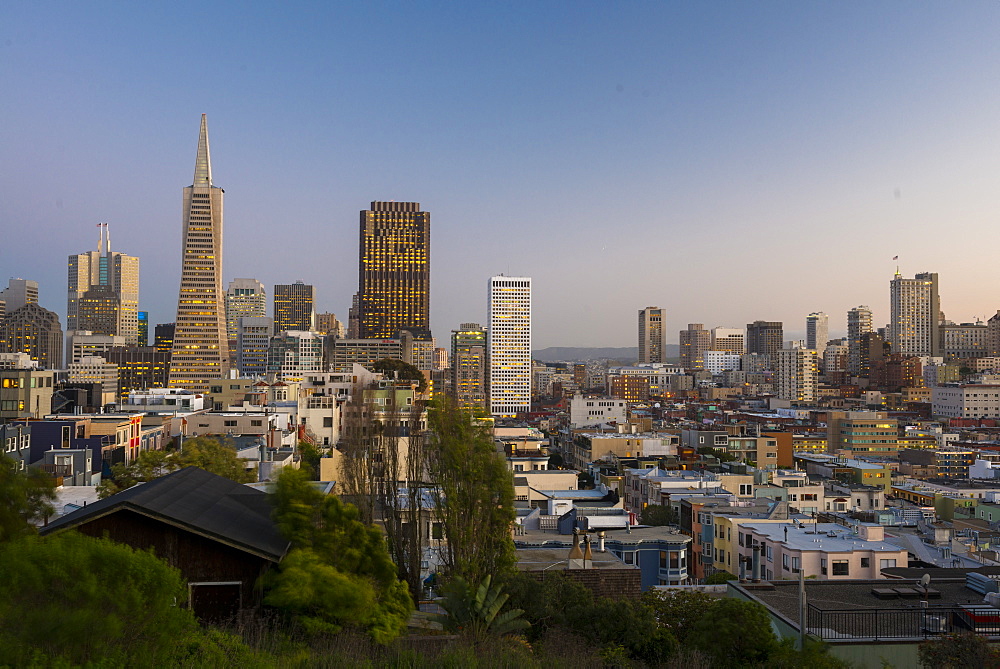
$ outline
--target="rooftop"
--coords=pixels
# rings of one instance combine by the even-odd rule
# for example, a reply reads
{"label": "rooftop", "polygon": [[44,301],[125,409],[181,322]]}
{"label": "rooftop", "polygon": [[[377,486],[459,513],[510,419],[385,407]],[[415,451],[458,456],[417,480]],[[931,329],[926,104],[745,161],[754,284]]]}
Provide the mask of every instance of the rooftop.
{"label": "rooftop", "polygon": [[802,551],[849,552],[861,550],[899,552],[902,548],[886,541],[870,541],[864,539],[850,529],[835,523],[744,523],[741,527],[764,536],[769,540],[783,544],[793,549]]}

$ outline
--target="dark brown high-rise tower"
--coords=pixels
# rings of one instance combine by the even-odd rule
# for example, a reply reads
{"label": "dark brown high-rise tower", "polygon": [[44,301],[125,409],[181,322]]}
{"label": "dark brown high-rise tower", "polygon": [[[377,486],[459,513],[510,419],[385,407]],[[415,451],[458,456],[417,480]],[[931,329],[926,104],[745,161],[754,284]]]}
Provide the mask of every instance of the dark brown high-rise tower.
{"label": "dark brown high-rise tower", "polygon": [[376,202],[371,202],[371,209],[360,211],[360,275],[358,296],[359,338],[395,338],[401,329],[429,330],[430,254],[430,214],[420,210],[420,204],[415,202]]}

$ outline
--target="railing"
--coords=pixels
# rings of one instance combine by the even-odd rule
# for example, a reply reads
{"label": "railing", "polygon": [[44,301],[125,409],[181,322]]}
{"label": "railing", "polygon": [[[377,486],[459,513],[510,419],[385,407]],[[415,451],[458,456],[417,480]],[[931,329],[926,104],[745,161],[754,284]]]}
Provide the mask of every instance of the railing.
{"label": "railing", "polygon": [[47,474],[58,477],[71,477],[73,474],[73,468],[71,465],[51,464],[41,464],[38,469]]}
{"label": "railing", "polygon": [[977,605],[959,606],[915,606],[911,608],[884,608],[837,610],[824,610],[808,605],[808,632],[827,640],[855,640],[864,639],[879,640],[934,637],[961,631],[968,631],[989,636],[1000,635],[1000,609],[990,606]]}

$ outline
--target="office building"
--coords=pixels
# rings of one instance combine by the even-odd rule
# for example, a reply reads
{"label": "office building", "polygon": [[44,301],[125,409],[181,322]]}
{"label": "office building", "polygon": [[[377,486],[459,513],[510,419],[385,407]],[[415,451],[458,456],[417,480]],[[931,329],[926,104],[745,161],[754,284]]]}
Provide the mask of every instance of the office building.
{"label": "office building", "polygon": [[202,114],[193,185],[183,189],[183,255],[177,315],[173,342],[169,386],[204,393],[212,380],[223,377],[229,366],[228,336],[226,330],[222,281],[223,189],[213,186],[206,115]]}
{"label": "office building", "polygon": [[20,308],[8,313],[5,319],[0,324],[0,352],[15,353],[25,353],[43,369],[58,369],[62,367],[63,332],[61,328],[59,319],[56,313],[43,308],[36,303],[28,303]]}
{"label": "office building", "polygon": [[747,353],[755,353],[766,356],[772,370],[777,365],[778,353],[784,345],[783,338],[783,324],[779,322],[768,322],[759,320],[747,325],[746,334]]}
{"label": "office building", "polygon": [[322,313],[316,315],[316,332],[335,338],[346,338],[346,329],[343,323],[338,319],[334,313]]}
{"label": "office building", "polygon": [[106,357],[106,353],[113,348],[126,346],[125,336],[99,334],[86,330],[75,330],[66,333],[66,355],[65,360],[66,364],[77,363],[84,357]]}
{"label": "office building", "polygon": [[821,358],[824,353],[829,336],[829,319],[828,315],[822,312],[815,312],[808,315],[806,321],[806,348],[816,351]]}
{"label": "office building", "polygon": [[38,285],[37,281],[12,278],[8,282],[8,287],[0,292],[0,301],[4,301],[6,315],[28,304],[38,304]]}
{"label": "office building", "polygon": [[818,376],[819,372],[817,351],[809,348],[785,348],[778,351],[778,361],[776,378],[777,394],[778,398],[796,402],[814,402],[818,396]]}
{"label": "office building", "polygon": [[282,380],[301,377],[306,374],[323,371],[323,337],[313,332],[305,331],[286,330],[272,337],[268,351],[268,360],[267,371]]}
{"label": "office building", "polygon": [[149,331],[148,312],[144,311],[138,311],[138,346],[144,347],[149,345]]}
{"label": "office building", "polygon": [[420,204],[415,202],[371,202],[371,209],[360,211],[359,288],[357,298],[358,338],[396,338],[400,330],[410,328],[429,329],[430,265],[430,214],[420,210]]}
{"label": "office building", "polygon": [[[250,278],[237,278],[230,282],[227,288],[225,298],[225,308],[228,340],[231,350],[236,344],[237,321],[244,317],[266,317],[266,294],[264,286],[260,281]],[[235,358],[236,354],[231,351],[231,355]]]}
{"label": "office building", "polygon": [[400,339],[393,339],[327,339],[325,348],[328,371],[340,373],[352,373],[354,363],[370,369],[375,362],[388,358],[396,360],[403,360],[402,345]]}
{"label": "office building", "polygon": [[236,366],[242,377],[251,377],[262,376],[267,372],[268,360],[268,350],[270,346],[271,339],[274,334],[273,319],[265,316],[243,317],[237,319],[235,348]]}
{"label": "office building", "polygon": [[488,298],[489,314],[487,343],[489,411],[494,417],[511,417],[530,411],[532,365],[531,360],[531,279],[527,277],[510,277],[501,275],[490,278]]}
{"label": "office building", "polygon": [[169,378],[170,350],[159,350],[151,345],[140,347],[111,347],[101,354],[108,362],[116,365],[118,369],[118,396],[122,398],[132,391],[166,387]]}
{"label": "office building", "polygon": [[718,327],[711,330],[711,350],[718,351],[723,351],[740,355],[745,354],[745,338],[744,331],[740,329]]}
{"label": "office building", "polygon": [[157,324],[154,329],[154,348],[159,351],[164,351],[168,353],[172,353],[174,335],[176,327],[174,323],[167,323],[165,324]]}
{"label": "office building", "polygon": [[0,370],[0,424],[7,423],[13,420],[28,418],[40,419],[50,413],[52,408],[52,399],[55,383],[55,372],[32,369],[14,369],[12,370]]}
{"label": "office building", "polygon": [[462,323],[458,330],[453,330],[451,338],[452,390],[457,405],[463,408],[477,408],[486,409],[486,350],[487,332],[477,323]]}
{"label": "office building", "polygon": [[848,337],[848,373],[853,376],[859,376],[861,371],[862,347],[862,338],[867,333],[872,332],[872,313],[869,307],[862,305],[848,311],[847,317]]}
{"label": "office building", "polygon": [[892,352],[906,355],[927,356],[941,356],[939,323],[941,316],[937,273],[917,273],[913,279],[905,279],[897,272],[890,284],[890,321],[887,339],[892,347]]}
{"label": "office building", "polygon": [[664,310],[658,307],[648,307],[638,312],[638,346],[639,352],[638,363],[665,363],[665,333]]}
{"label": "office building", "polygon": [[306,332],[315,330],[314,287],[301,281],[297,281],[292,284],[274,285],[274,317],[274,327],[276,333],[293,330]]}
{"label": "office building", "polygon": [[110,234],[106,223],[98,224],[100,232],[97,250],[68,256],[67,331],[88,330],[98,334],[124,336],[128,346],[134,346],[139,344],[139,258],[111,250]]}
{"label": "office building", "polygon": [[940,337],[941,353],[946,362],[987,357],[989,350],[989,329],[987,324],[983,322],[955,324],[948,321],[940,325]]}
{"label": "office building", "polygon": [[704,369],[704,361],[703,356],[705,351],[711,348],[711,333],[705,329],[703,323],[688,324],[688,329],[679,331],[680,365],[687,370]]}

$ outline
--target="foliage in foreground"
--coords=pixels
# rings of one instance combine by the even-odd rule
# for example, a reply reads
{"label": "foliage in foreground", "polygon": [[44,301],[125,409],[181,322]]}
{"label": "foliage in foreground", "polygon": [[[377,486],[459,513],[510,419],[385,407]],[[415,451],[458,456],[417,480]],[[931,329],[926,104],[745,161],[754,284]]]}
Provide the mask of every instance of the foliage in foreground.
{"label": "foliage in foreground", "polygon": [[441,620],[447,630],[454,632],[463,632],[478,640],[482,640],[490,636],[503,636],[529,628],[531,623],[521,617],[523,610],[512,608],[500,614],[510,595],[502,593],[502,586],[492,584],[492,577],[488,576],[476,589],[459,576],[447,585],[444,598],[440,603],[447,613]]}
{"label": "foliage in foreground", "polygon": [[131,487],[141,482],[147,482],[191,465],[240,483],[247,483],[256,480],[254,472],[246,469],[242,460],[237,458],[235,449],[221,443],[216,439],[202,436],[185,440],[180,451],[144,451],[129,464],[121,463],[111,466],[111,478],[104,478],[98,486],[99,498],[104,498]]}
{"label": "foliage in foreground", "polygon": [[512,569],[517,559],[509,531],[515,519],[513,480],[504,457],[497,452],[490,429],[474,420],[470,412],[457,407],[452,403],[435,400],[428,409],[428,421],[431,432],[426,446],[427,468],[436,496],[435,502],[448,542],[441,548],[449,578],[460,577],[472,583],[480,583],[488,576],[499,577]]}
{"label": "foliage in foreground", "polygon": [[359,521],[357,509],[333,496],[324,495],[310,483],[306,472],[285,467],[278,479],[273,499],[275,506],[274,517],[282,533],[293,546],[278,568],[269,573],[265,581],[265,603],[282,611],[311,635],[336,633],[346,626],[364,629],[377,641],[384,643],[402,634],[413,605],[407,586],[397,579],[397,570],[389,555],[382,534]]}
{"label": "foliage in foreground", "polygon": [[20,470],[14,460],[0,454],[0,542],[8,541],[22,536],[36,533],[32,523],[39,522],[53,513],[52,501],[55,497],[53,479],[36,469]]}
{"label": "foliage in foreground", "polygon": [[919,647],[919,658],[922,666],[946,669],[963,669],[973,667],[988,669],[1000,668],[1000,651],[990,645],[986,639],[972,632],[963,632],[949,635],[921,643]]}
{"label": "foliage in foreground", "polygon": [[5,544],[0,551],[0,580],[4,585],[4,595],[0,600],[0,655],[16,666],[38,654],[48,658],[62,658],[74,664],[100,660],[124,660],[131,656],[166,660],[174,655],[176,640],[197,630],[196,622],[190,611],[178,607],[184,600],[186,589],[178,572],[151,554],[73,532],[65,532],[51,537],[28,537]]}

